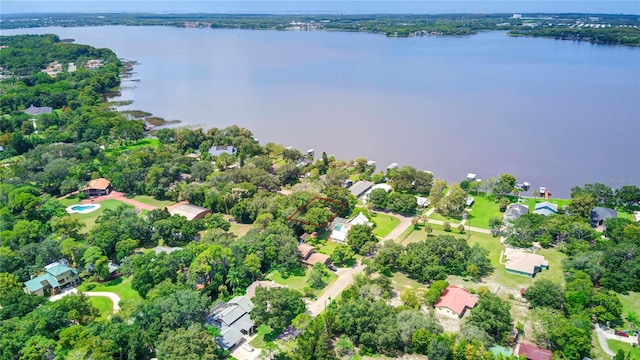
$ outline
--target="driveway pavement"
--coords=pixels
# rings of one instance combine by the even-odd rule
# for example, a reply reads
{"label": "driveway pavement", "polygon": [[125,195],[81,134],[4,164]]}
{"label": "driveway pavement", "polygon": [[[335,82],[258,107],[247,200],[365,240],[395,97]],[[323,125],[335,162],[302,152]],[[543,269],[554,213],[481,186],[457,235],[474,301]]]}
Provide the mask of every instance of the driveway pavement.
{"label": "driveway pavement", "polygon": [[[121,299],[118,295],[112,292],[83,292],[82,294],[88,297],[107,297],[112,301],[113,305],[113,313],[117,312],[120,308],[119,303]],[[76,288],[67,288],[61,293],[50,297],[48,301],[56,301],[67,295],[72,294],[77,294],[78,292]]]}
{"label": "driveway pavement", "polygon": [[326,305],[329,303],[330,299],[334,299],[347,287],[351,284],[354,276],[364,270],[364,265],[358,264],[351,268],[340,268],[337,274],[338,278],[330,287],[325,290],[321,296],[307,307],[311,316],[316,316],[325,309]]}

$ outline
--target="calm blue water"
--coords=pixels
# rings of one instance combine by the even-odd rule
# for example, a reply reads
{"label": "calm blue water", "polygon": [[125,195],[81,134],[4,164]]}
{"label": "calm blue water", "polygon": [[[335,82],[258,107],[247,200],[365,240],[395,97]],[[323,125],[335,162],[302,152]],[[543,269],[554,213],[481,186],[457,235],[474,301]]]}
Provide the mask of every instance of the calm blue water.
{"label": "calm blue water", "polygon": [[504,0],[492,1],[479,0],[401,1],[337,1],[333,0],[311,1],[271,1],[261,0],[246,1],[242,0],[230,1],[99,1],[87,0],[83,1],[51,1],[11,0],[2,2],[2,10],[3,14],[18,13],[74,12],[129,12],[216,13],[274,13],[278,14],[295,13],[372,14],[388,13],[393,14],[491,13],[529,12],[568,13],[640,14],[640,3],[634,0],[622,1],[611,0],[599,1],[588,0],[584,1],[571,0],[567,1],[525,0],[511,1]]}
{"label": "calm blue water", "polygon": [[512,38],[498,31],[465,37],[390,38],[375,34],[326,32],[289,32],[136,27],[101,27],[97,28],[59,28],[10,30],[1,33],[53,33],[88,44],[113,49],[121,57],[141,61],[135,70],[142,81],[123,85],[136,85],[136,89],[123,91],[123,98],[136,101],[131,108],[143,109],[168,120],[179,119],[188,124],[221,128],[235,123],[252,130],[263,144],[270,141],[331,154],[343,159],[362,157],[377,161],[379,170],[394,162],[434,171],[437,177],[459,182],[471,171],[483,179],[506,171],[535,187],[546,186],[557,196],[568,196],[571,186],[600,181],[615,187],[631,183],[640,185],[640,49],[536,38]]}

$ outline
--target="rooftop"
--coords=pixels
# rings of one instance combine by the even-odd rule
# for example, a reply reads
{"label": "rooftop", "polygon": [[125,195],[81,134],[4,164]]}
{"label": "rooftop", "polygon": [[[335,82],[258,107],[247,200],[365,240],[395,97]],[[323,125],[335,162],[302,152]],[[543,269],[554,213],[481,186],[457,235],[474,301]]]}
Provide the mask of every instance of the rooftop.
{"label": "rooftop", "polygon": [[372,187],[374,185],[372,182],[366,181],[359,181],[355,183],[349,188],[349,189],[351,193],[352,194],[357,197],[359,197]]}
{"label": "rooftop", "polygon": [[532,274],[536,273],[535,268],[541,266],[548,266],[548,262],[543,256],[526,252],[522,250],[518,249],[506,248],[504,253],[506,258],[506,269]]}
{"label": "rooftop", "polygon": [[325,264],[329,261],[330,257],[328,255],[314,252],[307,258],[304,262],[310,265],[312,265],[316,263],[320,263]]}
{"label": "rooftop", "polygon": [[552,357],[552,352],[549,350],[539,348],[534,345],[523,343],[521,343],[519,347],[518,356],[524,356],[530,360],[550,360]]}
{"label": "rooftop", "polygon": [[48,273],[54,276],[58,276],[65,273],[65,272],[70,271],[75,274],[77,274],[76,270],[63,264],[56,262],[46,266],[45,269],[46,273]]}
{"label": "rooftop", "polygon": [[103,178],[100,178],[89,181],[88,184],[84,187],[85,190],[89,189],[93,189],[106,190],[111,184],[109,181]]}
{"label": "rooftop", "polygon": [[204,213],[210,213],[212,210],[199,206],[190,204],[186,202],[180,202],[171,206],[167,207],[167,209],[171,215],[180,215],[185,217],[189,220],[192,220]]}
{"label": "rooftop", "polygon": [[34,292],[39,290],[46,286],[46,282],[52,287],[56,287],[60,286],[58,282],[54,276],[48,273],[43,274],[38,276],[24,283],[25,287],[30,291],[28,292]]}
{"label": "rooftop", "polygon": [[228,327],[221,331],[220,337],[216,338],[216,341],[220,347],[224,349],[224,350],[228,350],[237,344],[243,337],[242,333],[234,327]]}
{"label": "rooftop", "polygon": [[36,107],[32,105],[30,107],[22,111],[25,113],[31,115],[51,114],[53,110],[52,107]]}
{"label": "rooftop", "polygon": [[434,306],[437,307],[446,307],[452,310],[458,314],[462,314],[466,308],[472,308],[477,304],[478,298],[473,296],[470,292],[464,289],[458,287],[452,286],[448,286],[443,292],[438,301]]}
{"label": "rooftop", "polygon": [[605,220],[603,219],[612,218],[616,218],[618,217],[618,213],[616,210],[608,208],[600,207],[594,207],[590,212],[590,216],[591,220],[596,221]]}
{"label": "rooftop", "polygon": [[314,246],[305,244],[299,244],[297,248],[299,254],[302,259],[307,259],[311,253],[315,250]]}

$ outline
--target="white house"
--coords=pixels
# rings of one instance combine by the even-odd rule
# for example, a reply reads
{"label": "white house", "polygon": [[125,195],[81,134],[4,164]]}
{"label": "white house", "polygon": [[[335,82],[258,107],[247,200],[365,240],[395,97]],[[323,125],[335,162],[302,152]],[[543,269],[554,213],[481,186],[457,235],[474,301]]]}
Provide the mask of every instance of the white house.
{"label": "white house", "polygon": [[357,216],[349,220],[343,221],[346,219],[337,218],[331,223],[332,232],[330,236],[330,239],[338,243],[346,243],[347,235],[350,228],[354,225],[362,225],[373,226],[373,224],[361,211]]}

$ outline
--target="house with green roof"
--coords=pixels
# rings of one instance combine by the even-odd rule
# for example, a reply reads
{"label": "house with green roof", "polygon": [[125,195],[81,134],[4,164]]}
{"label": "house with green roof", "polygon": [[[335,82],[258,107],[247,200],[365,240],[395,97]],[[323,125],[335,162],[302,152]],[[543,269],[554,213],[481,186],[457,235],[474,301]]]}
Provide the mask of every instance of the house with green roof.
{"label": "house with green roof", "polygon": [[59,290],[64,286],[71,284],[76,284],[78,281],[78,271],[68,266],[63,262],[55,262],[45,266],[44,273],[24,283],[24,291],[29,294],[44,296],[46,291],[53,289]]}

